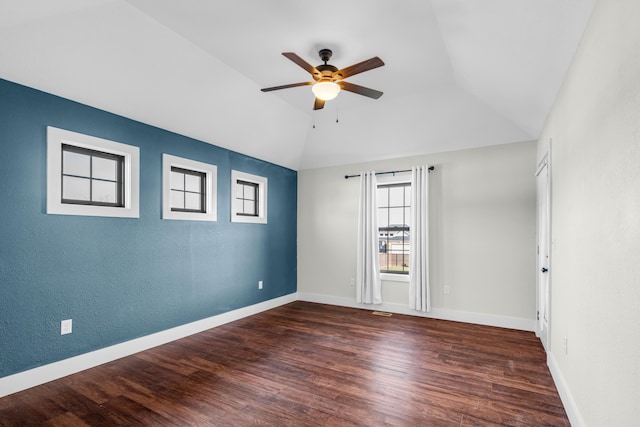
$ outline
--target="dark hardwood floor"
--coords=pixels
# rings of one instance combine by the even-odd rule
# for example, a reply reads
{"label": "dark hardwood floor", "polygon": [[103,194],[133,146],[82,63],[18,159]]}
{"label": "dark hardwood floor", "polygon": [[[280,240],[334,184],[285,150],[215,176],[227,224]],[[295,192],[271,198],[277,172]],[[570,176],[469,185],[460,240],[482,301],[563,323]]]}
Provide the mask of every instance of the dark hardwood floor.
{"label": "dark hardwood floor", "polygon": [[0,426],[110,426],[114,425],[177,426],[492,426],[570,426],[545,362],[544,351],[533,333],[394,314],[390,317],[375,316],[369,311],[302,302],[296,302],[0,399]]}

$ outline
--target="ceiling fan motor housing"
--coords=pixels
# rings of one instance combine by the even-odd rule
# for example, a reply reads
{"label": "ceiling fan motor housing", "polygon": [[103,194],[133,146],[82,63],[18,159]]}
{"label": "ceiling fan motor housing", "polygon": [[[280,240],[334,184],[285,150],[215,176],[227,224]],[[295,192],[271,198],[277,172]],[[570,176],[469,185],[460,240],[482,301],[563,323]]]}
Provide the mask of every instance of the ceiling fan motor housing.
{"label": "ceiling fan motor housing", "polygon": [[313,78],[317,81],[321,79],[330,79],[332,82],[334,79],[334,73],[338,71],[338,68],[332,65],[326,64],[316,66],[316,69],[320,72],[319,74],[315,73],[313,74]]}
{"label": "ceiling fan motor housing", "polygon": [[319,52],[319,56],[324,63],[315,67],[319,73],[311,73],[315,81],[334,81],[337,76],[334,76],[334,73],[338,71],[338,68],[334,66],[327,63],[332,56],[332,51],[329,49],[321,49]]}
{"label": "ceiling fan motor housing", "polygon": [[326,63],[327,62],[329,61],[332,56],[332,51],[329,49],[322,49],[319,51],[319,55],[322,61]]}

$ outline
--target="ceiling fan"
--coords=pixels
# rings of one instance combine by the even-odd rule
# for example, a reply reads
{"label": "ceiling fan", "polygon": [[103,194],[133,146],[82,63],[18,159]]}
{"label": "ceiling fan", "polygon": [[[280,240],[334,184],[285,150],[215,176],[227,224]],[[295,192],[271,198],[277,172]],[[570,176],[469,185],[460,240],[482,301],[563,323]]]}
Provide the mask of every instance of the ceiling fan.
{"label": "ceiling fan", "polygon": [[313,82],[302,82],[260,89],[265,92],[301,86],[313,85],[312,90],[315,96],[314,110],[322,109],[326,101],[333,99],[337,96],[340,90],[343,90],[376,99],[380,98],[383,93],[379,91],[344,81],[343,79],[384,65],[384,62],[377,56],[342,69],[336,67],[327,63],[330,59],[333,53],[330,49],[320,49],[319,56],[324,63],[315,67],[311,65],[295,53],[291,52],[284,52],[281,54],[289,59],[311,74],[314,80]]}

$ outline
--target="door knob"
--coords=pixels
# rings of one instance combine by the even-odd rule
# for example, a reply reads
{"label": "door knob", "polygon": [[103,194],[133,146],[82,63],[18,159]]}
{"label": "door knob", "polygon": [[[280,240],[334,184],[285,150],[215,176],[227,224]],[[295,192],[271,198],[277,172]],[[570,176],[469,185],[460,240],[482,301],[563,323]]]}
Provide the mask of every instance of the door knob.
{"label": "door knob", "polygon": [[547,268],[543,267],[542,266],[541,271],[542,273],[546,273],[548,270]]}

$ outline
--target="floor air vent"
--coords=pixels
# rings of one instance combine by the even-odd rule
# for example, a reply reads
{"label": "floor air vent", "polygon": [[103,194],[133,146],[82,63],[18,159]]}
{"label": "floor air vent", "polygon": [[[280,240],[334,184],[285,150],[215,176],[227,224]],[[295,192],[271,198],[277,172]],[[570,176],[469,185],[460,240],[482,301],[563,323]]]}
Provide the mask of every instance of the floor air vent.
{"label": "floor air vent", "polygon": [[375,311],[371,314],[379,316],[388,317],[392,316],[392,313],[387,312]]}

